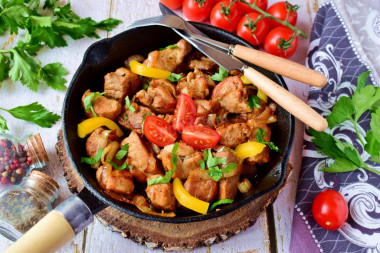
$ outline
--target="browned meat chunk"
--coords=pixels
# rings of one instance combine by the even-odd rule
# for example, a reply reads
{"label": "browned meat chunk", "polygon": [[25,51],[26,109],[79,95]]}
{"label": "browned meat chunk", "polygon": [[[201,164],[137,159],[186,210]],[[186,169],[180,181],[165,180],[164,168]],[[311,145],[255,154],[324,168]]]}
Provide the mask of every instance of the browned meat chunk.
{"label": "browned meat chunk", "polygon": [[[98,96],[93,102],[93,108],[98,117],[99,116],[100,116],[108,118],[112,120],[115,120],[121,112],[121,103],[117,101],[103,96]],[[85,98],[93,93],[89,90],[86,90],[82,97],[82,106],[84,110],[84,100]],[[87,117],[89,118],[94,117],[92,110],[89,110],[89,113],[85,112]]]}
{"label": "browned meat chunk", "polygon": [[[247,162],[253,164],[260,164],[269,162],[270,156],[270,149],[266,146],[262,152],[258,154],[254,157],[250,157],[246,159]],[[263,127],[256,128],[252,130],[252,134],[250,140],[251,141],[257,141],[256,136],[256,134],[259,129],[263,129],[264,130],[266,134],[264,135],[263,140],[267,142],[270,142],[271,133],[271,129],[266,125],[261,126]]]}
{"label": "browned meat chunk", "polygon": [[231,148],[234,148],[240,144],[246,142],[248,139],[251,133],[251,129],[249,127],[246,123],[238,123],[232,124],[224,122],[223,122],[217,126],[216,130],[220,135],[219,143],[223,145],[227,146]]}
{"label": "browned meat chunk", "polygon": [[176,87],[178,93],[184,93],[195,99],[202,99],[206,98],[209,94],[209,87],[214,87],[215,85],[214,81],[211,80],[210,76],[197,69],[196,68],[194,72],[189,72],[186,78],[181,79]]}
{"label": "browned meat chunk", "polygon": [[121,146],[126,145],[124,144],[129,143],[129,150],[127,156],[127,163],[137,169],[146,174],[157,174],[161,173],[161,171],[151,150],[149,145],[145,144],[136,131],[132,131],[128,137],[121,142]]}
{"label": "browned meat chunk", "polygon": [[196,69],[209,71],[216,70],[217,68],[217,64],[209,58],[205,56],[198,52],[195,53],[195,54],[190,57],[192,58],[189,63],[189,68],[192,69]]}
{"label": "browned meat chunk", "polygon": [[132,97],[138,89],[140,85],[139,77],[134,73],[126,68],[122,67],[113,72],[108,73],[104,78],[105,79],[104,86],[104,91],[106,92],[105,96],[114,99],[124,104],[124,100],[127,95]]}
{"label": "browned meat chunk", "polygon": [[157,50],[149,53],[148,58],[142,63],[147,66],[165,70],[172,72],[182,63],[185,56],[190,53],[192,47],[186,40],[182,39],[176,44],[178,46],[174,48],[170,48],[160,51]]}
{"label": "browned meat chunk", "polygon": [[[93,157],[98,153],[99,149],[104,148],[113,141],[118,140],[118,138],[115,132],[116,131],[108,130],[104,129],[106,128],[101,127],[96,129],[95,129],[87,139],[86,142],[86,150],[87,154],[89,157]],[[91,166],[95,168],[99,167],[99,162],[93,166]]]}
{"label": "browned meat chunk", "polygon": [[231,76],[226,78],[214,88],[212,95],[212,99],[220,102],[221,106],[231,113],[243,113],[250,112],[251,110],[248,105],[248,99],[247,90],[240,78],[237,76]]}
{"label": "browned meat chunk", "polygon": [[[190,146],[184,143],[180,143],[177,152],[177,164],[176,162],[177,168],[174,173],[172,178],[178,178],[182,180],[182,181],[186,180],[189,175],[190,171],[199,167],[200,161],[203,157],[201,152],[195,150]],[[171,161],[171,156],[174,143],[163,148],[158,156],[162,161],[163,166],[166,171],[170,171],[173,167]]]}
{"label": "browned meat chunk", "polygon": [[215,128],[217,123],[221,120],[217,114],[220,108],[220,104],[218,101],[208,100],[194,100],[195,104],[196,104],[197,108],[196,118],[194,123],[195,125],[200,124],[213,128]]}
{"label": "browned meat chunk", "polygon": [[134,112],[130,111],[127,107],[124,107],[122,112],[118,118],[117,120],[119,124],[120,125],[132,131],[135,131],[140,134],[142,133],[141,124],[143,120],[143,116],[146,115],[154,115],[154,114],[149,108],[142,106],[135,104],[137,103],[132,103],[131,105],[137,110]]}
{"label": "browned meat chunk", "polygon": [[238,188],[238,186],[240,175],[236,175],[234,176],[220,179],[218,183],[219,183],[219,186],[218,199],[234,199],[236,195]]}
{"label": "browned meat chunk", "polygon": [[201,170],[200,168],[196,168],[198,169],[191,170],[188,178],[184,184],[184,188],[193,196],[201,200],[208,202],[212,202],[215,198],[217,194],[218,188],[218,186],[217,182],[210,178],[206,170]]}
{"label": "browned meat chunk", "polygon": [[132,193],[134,189],[134,185],[131,172],[128,170],[113,170],[111,164],[107,164],[99,167],[96,173],[96,178],[100,185],[104,190],[108,190],[119,193],[126,194],[128,194],[127,195]]}
{"label": "browned meat chunk", "polygon": [[158,113],[174,113],[176,105],[176,93],[174,85],[167,80],[163,79],[155,79],[150,82],[149,88],[146,90],[141,90],[136,94],[135,99],[139,102],[148,107],[154,111]]}
{"label": "browned meat chunk", "polygon": [[[173,211],[175,210],[176,199],[175,198],[172,185],[171,183],[168,183],[164,184],[156,184],[148,186],[147,185],[146,191],[147,195],[151,202],[151,203],[154,207],[162,210]],[[150,180],[154,178],[160,177],[162,175],[153,175],[147,178]]]}

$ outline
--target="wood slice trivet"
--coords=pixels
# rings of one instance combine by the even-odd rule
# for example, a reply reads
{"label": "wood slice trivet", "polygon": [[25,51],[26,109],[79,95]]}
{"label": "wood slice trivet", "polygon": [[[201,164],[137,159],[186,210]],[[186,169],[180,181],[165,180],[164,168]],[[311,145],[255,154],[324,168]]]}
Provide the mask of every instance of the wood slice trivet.
{"label": "wood slice trivet", "polygon": [[[232,236],[239,233],[255,223],[257,219],[276,198],[287,183],[289,176],[293,169],[290,163],[288,163],[285,179],[283,184],[275,191],[269,193],[244,206],[239,209],[220,217],[198,222],[174,224],[141,219],[132,216],[112,207],[108,207],[96,215],[104,225],[120,233],[123,237],[131,239],[141,245],[145,245],[149,248],[155,248],[160,247],[166,251],[181,250],[190,250],[199,246],[208,246],[219,241],[223,241]],[[80,177],[72,166],[67,156],[62,135],[62,129],[58,134],[58,141],[56,145],[57,153],[64,170],[64,176],[67,181],[69,189],[74,193],[80,192],[84,186]]]}

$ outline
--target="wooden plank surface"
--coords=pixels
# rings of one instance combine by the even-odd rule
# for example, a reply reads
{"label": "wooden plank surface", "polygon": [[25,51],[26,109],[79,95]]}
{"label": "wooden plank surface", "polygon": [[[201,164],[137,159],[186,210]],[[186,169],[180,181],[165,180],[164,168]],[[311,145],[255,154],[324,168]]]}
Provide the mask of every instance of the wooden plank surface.
{"label": "wooden plank surface", "polygon": [[[70,1],[60,1],[61,3],[70,2],[73,10],[82,17],[91,16],[95,21],[111,17],[120,19],[124,22],[111,32],[99,32],[99,35],[103,38],[115,35],[125,30],[134,20],[159,15],[158,0],[141,0],[137,1],[127,0],[72,0]],[[86,230],[78,235],[73,241],[57,252],[83,252],[92,253],[99,252],[162,252],[160,249],[150,250],[145,246],[141,246],[104,227],[99,221],[95,220]],[[288,185],[274,204],[274,211],[278,252],[288,252],[289,247],[295,194],[302,151],[303,125],[297,121],[296,128],[296,137],[290,160],[295,168],[292,183]],[[207,248],[197,248],[192,252],[270,252],[267,219],[265,212],[258,220],[254,226],[239,234],[225,241]],[[43,86],[36,94],[18,83],[6,81],[2,85],[0,92],[0,107],[9,108],[38,101],[51,110],[59,114],[61,110],[65,93],[55,91]],[[7,119],[11,133],[21,136],[40,132],[46,147],[50,161],[48,165],[48,174],[58,181],[61,187],[58,198],[55,205],[67,198],[70,194],[63,176],[55,150],[56,136],[58,130],[61,126],[57,123],[52,129],[42,129],[36,126],[19,120],[15,120],[8,115],[1,113]],[[81,61],[85,51],[96,39],[84,39],[77,41],[67,38],[68,47],[43,50],[39,57],[43,64],[59,61],[70,71],[66,78],[70,83],[70,81]],[[297,27],[310,34],[312,21],[318,6],[318,0],[291,0],[291,4],[298,4],[302,6],[299,11]],[[307,86],[291,80],[285,79],[292,92],[302,99],[306,101],[308,90]],[[305,62],[308,43],[308,40],[300,39],[298,48],[296,53],[291,59],[302,64]],[[0,253],[12,243],[6,239],[0,236]],[[270,0],[269,5],[277,1]],[[1,38],[0,43],[3,44],[5,40]]]}

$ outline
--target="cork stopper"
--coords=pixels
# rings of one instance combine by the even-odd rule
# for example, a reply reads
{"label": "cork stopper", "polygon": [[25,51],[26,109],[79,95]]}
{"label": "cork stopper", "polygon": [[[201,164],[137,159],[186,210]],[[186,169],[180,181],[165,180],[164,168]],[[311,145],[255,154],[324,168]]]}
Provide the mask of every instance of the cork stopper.
{"label": "cork stopper", "polygon": [[33,170],[30,174],[25,180],[25,185],[36,190],[44,195],[47,199],[51,199],[51,200],[55,199],[58,193],[59,187],[58,183],[53,179],[44,173],[37,170]]}
{"label": "cork stopper", "polygon": [[41,138],[40,134],[39,133],[30,137],[26,140],[26,148],[27,154],[32,160],[32,166],[30,167],[37,168],[41,168],[45,166],[48,159],[47,153]]}

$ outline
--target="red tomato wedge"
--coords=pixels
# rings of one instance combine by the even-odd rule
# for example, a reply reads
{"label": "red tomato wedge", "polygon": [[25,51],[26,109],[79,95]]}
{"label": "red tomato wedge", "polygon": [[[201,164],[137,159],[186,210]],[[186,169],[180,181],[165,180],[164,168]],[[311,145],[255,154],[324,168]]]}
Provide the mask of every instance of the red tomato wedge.
{"label": "red tomato wedge", "polygon": [[181,94],[177,102],[177,103],[172,124],[174,129],[178,131],[182,131],[184,126],[194,124],[195,118],[195,114],[197,110],[196,106],[194,102],[191,97],[185,94]]}
{"label": "red tomato wedge", "polygon": [[175,131],[171,125],[169,123],[162,119],[158,117],[150,115],[146,116],[145,121],[143,127],[144,134],[149,141],[155,144],[160,147],[163,147],[167,145],[172,144],[174,143],[177,137],[177,135]]}
{"label": "red tomato wedge", "polygon": [[214,147],[218,142],[220,138],[220,136],[218,132],[211,128],[205,126],[199,125],[191,125],[183,127],[182,138],[183,141],[191,146],[196,149],[205,149]]}

